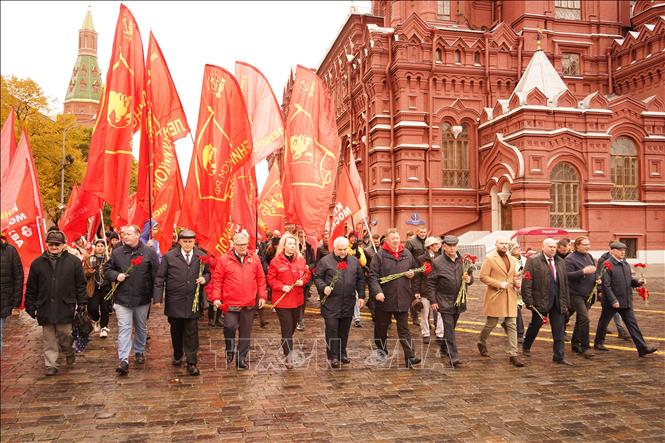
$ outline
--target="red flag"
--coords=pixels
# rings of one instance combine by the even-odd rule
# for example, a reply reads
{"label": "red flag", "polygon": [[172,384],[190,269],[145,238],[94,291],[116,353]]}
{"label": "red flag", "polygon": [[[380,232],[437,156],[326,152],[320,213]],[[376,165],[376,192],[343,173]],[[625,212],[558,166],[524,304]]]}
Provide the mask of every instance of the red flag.
{"label": "red flag", "polygon": [[43,246],[41,226],[43,218],[41,195],[27,134],[23,131],[10,165],[7,175],[1,181],[0,210],[1,230],[7,233],[7,238],[10,243],[15,246],[20,256],[23,265],[25,278],[27,279],[30,265],[34,259],[43,252]]}
{"label": "red flag", "polygon": [[367,213],[367,206],[365,197],[365,193],[363,184],[358,172],[352,148],[349,151],[350,160],[349,158],[349,178],[355,194],[357,198],[360,208],[357,215],[361,218],[366,217]]}
{"label": "red flag", "polygon": [[244,101],[238,82],[227,70],[211,65],[205,65],[195,145],[190,166],[183,207],[179,224],[194,230],[197,234],[201,246],[210,252],[223,253],[227,248],[228,232],[233,229],[230,216],[232,183],[233,176],[249,161],[252,151],[251,131]]}
{"label": "red flag", "polygon": [[251,126],[253,145],[253,153],[248,166],[252,167],[272,153],[282,149],[284,145],[284,122],[281,110],[273,91],[264,75],[255,67],[244,62],[236,61],[235,70],[236,78],[240,85],[246,104],[248,116]]}
{"label": "red flag", "polygon": [[269,174],[258,201],[259,225],[265,232],[277,230],[281,232],[284,230],[285,215],[284,210],[284,203],[282,195],[282,189],[279,174],[279,169],[276,161],[271,168]]}
{"label": "red flag", "polygon": [[[148,57],[146,65],[146,106],[144,110],[145,131],[142,131],[137,194],[136,212],[133,220],[141,227],[150,216],[161,226],[155,238],[159,241],[161,253],[166,253],[171,245],[176,213],[181,210],[184,191],[180,170],[175,148],[174,141],[186,136],[190,131],[184,111],[162,52],[153,34],[151,32],[148,49]],[[147,195],[152,188],[152,196]]]}
{"label": "red flag", "polygon": [[287,222],[301,225],[307,234],[321,239],[334,185],[334,174],[337,169],[340,142],[336,127],[334,103],[321,80],[309,69],[298,65],[291,99],[286,128],[288,147],[284,153],[282,188]]}
{"label": "red flag", "polygon": [[16,150],[16,141],[14,131],[14,108],[12,107],[7,118],[0,134],[0,179],[4,180],[5,176],[9,170],[9,166]]}
{"label": "red flag", "polygon": [[347,168],[343,165],[338,181],[337,190],[331,224],[331,240],[329,243],[331,250],[334,239],[345,234],[345,221],[355,213],[360,210],[360,206],[351,182]]}
{"label": "red flag", "polygon": [[256,200],[257,188],[255,172],[253,167],[245,166],[234,175],[232,194],[231,215],[231,221],[236,224],[239,230],[245,230],[249,235],[249,244],[248,248],[252,250],[256,249],[257,199]]}
{"label": "red flag", "polygon": [[74,184],[65,210],[58,224],[61,230],[66,236],[69,242],[87,233],[88,225],[88,220],[92,217],[97,216],[103,204],[102,200],[96,195],[81,189],[75,184]]}
{"label": "red flag", "polygon": [[86,191],[97,195],[113,207],[112,220],[114,225],[123,225],[129,221],[128,212],[129,179],[131,174],[132,156],[132,136],[140,127],[143,103],[144,83],[144,59],[143,48],[138,26],[129,9],[121,4],[115,34],[111,59],[104,90],[97,114],[97,118],[91,140],[86,175],[82,187]]}

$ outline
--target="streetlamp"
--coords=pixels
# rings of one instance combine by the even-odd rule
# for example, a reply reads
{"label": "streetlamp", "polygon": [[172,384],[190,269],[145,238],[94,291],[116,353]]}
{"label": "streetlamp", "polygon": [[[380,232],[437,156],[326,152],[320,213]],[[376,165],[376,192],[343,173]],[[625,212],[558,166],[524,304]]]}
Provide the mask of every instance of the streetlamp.
{"label": "streetlamp", "polygon": [[71,155],[65,155],[66,135],[69,130],[72,129],[79,124],[75,123],[63,129],[62,147],[61,166],[61,195],[59,208],[61,211],[65,209],[64,198],[64,185],[65,167],[69,166],[73,163],[74,159]]}

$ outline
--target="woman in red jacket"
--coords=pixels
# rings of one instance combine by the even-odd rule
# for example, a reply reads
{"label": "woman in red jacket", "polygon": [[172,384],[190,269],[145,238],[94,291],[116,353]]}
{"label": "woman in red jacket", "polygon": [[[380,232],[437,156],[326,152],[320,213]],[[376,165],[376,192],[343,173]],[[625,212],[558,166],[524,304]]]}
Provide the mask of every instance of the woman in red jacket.
{"label": "woman in red jacket", "polygon": [[293,368],[293,336],[299,317],[300,308],[304,303],[304,297],[303,286],[312,278],[304,258],[299,252],[297,237],[286,233],[280,240],[275,256],[270,263],[267,277],[268,283],[272,290],[273,306],[277,313],[280,323],[282,339],[282,347],[286,360],[285,366],[289,369]]}

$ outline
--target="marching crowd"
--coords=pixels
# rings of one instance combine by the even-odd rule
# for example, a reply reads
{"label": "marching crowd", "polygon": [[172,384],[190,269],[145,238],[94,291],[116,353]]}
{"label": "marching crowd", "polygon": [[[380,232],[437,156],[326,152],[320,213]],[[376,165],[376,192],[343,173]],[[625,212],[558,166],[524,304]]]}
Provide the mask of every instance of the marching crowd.
{"label": "marching crowd", "polygon": [[[131,224],[88,245],[83,237],[69,244],[63,233],[54,226],[46,235],[47,250],[31,263],[25,290],[25,311],[42,326],[45,375],[57,375],[59,353],[63,351],[68,367],[77,360],[71,326],[78,317],[90,317],[94,331],[103,339],[109,336],[109,315],[114,312],[117,322],[117,374],[126,377],[132,352],[135,366],[144,364],[150,310],[163,309],[170,327],[174,367],[186,363],[189,375],[198,376],[199,321],[207,309],[208,325],[223,327],[226,361],[240,370],[248,370],[252,328],[256,314],[265,328],[264,308],[269,300],[279,319],[284,366],[290,370],[299,364],[293,338],[296,330],[304,330],[304,305],[310,294],[318,294],[325,327],[326,356],[332,369],[350,363],[347,346],[351,325],[361,327],[360,310],[367,306],[374,322],[374,358],[379,364],[388,361],[387,336],[394,318],[406,368],[420,364],[408,326],[409,317],[420,326],[423,343],[430,343],[431,320],[440,353],[454,368],[464,364],[458,352],[455,330],[460,315],[466,311],[466,291],[474,282],[475,257],[459,254],[457,236],[429,236],[424,226],[403,243],[397,228],[388,229],[384,236],[352,233],[331,240],[326,232],[316,251],[306,240],[303,232],[290,225],[285,233],[270,232],[254,251],[248,247],[250,238],[245,231],[234,234],[232,247],[224,256],[212,257],[196,245],[196,233],[187,229],[181,230],[167,253],[162,256],[149,231],[160,228],[152,222],[141,228]],[[608,251],[596,261],[589,253],[590,238],[581,235],[573,241],[544,239],[541,251],[525,257],[518,244],[503,238],[496,239],[496,249],[484,258],[478,277],[486,286],[482,311],[487,320],[476,342],[481,356],[490,356],[487,339],[498,323],[506,333],[506,354],[511,365],[525,367],[542,324],[550,324],[553,341],[553,363],[573,365],[565,356],[564,342],[567,322],[576,315],[570,350],[592,359],[595,351],[607,351],[604,342],[609,322],[614,320],[621,338],[632,339],[640,358],[657,351],[643,339],[633,311],[633,288],[645,286],[645,279],[634,274],[625,259],[626,244],[611,241]],[[24,277],[19,255],[3,234],[1,244],[1,302],[0,335],[5,318],[22,303]],[[589,308],[598,299],[602,307],[593,345],[590,341]],[[525,308],[533,313],[525,331],[522,315]]]}

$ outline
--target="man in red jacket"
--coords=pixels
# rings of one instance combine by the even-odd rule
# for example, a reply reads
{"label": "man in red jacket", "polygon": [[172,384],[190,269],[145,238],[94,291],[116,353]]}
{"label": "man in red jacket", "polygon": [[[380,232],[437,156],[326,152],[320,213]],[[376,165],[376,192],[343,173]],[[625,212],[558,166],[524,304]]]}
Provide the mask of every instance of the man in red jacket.
{"label": "man in red jacket", "polygon": [[249,235],[244,231],[234,235],[232,249],[217,261],[213,277],[216,283],[209,300],[217,307],[225,311],[224,332],[226,347],[226,363],[232,363],[235,350],[236,333],[239,329],[239,340],[236,361],[236,365],[239,370],[248,370],[249,366],[246,357],[249,350],[252,325],[256,306],[256,294],[259,298],[258,309],[262,308],[267,297],[265,277],[259,256],[254,253],[248,253]]}

